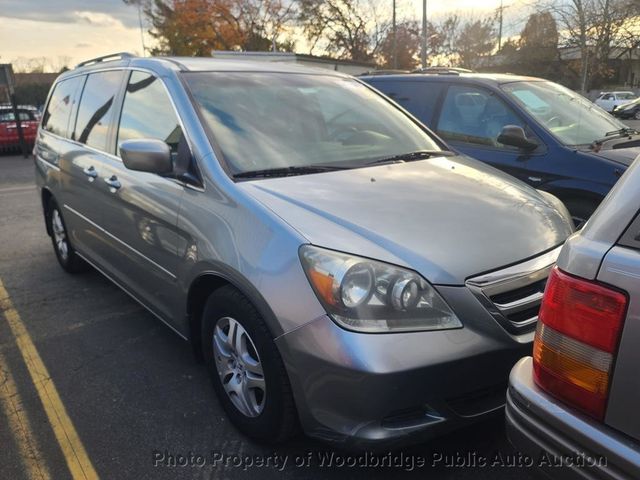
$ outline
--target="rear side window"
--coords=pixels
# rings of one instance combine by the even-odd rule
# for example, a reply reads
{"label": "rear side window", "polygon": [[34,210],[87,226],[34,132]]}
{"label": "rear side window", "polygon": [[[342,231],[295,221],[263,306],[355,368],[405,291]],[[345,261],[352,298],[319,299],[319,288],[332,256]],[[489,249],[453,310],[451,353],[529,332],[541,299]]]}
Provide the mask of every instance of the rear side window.
{"label": "rear side window", "polygon": [[49,132],[63,137],[67,137],[68,127],[70,115],[73,110],[79,88],[85,77],[75,77],[70,79],[59,82],[55,87],[43,116],[42,124],[42,128]]}
{"label": "rear side window", "polygon": [[433,82],[394,81],[374,82],[370,84],[391,98],[427,125],[431,123],[436,105],[444,87],[443,83]]}
{"label": "rear side window", "polygon": [[[0,123],[13,122],[15,121],[15,117],[13,111],[8,110],[6,111],[0,111]],[[19,110],[18,115],[21,121],[32,121],[36,118],[33,113],[27,110]]]}
{"label": "rear side window", "polygon": [[118,93],[123,75],[122,70],[93,73],[88,76],[82,95],[78,111],[74,136],[75,140],[95,148],[102,150],[106,149],[108,131],[113,117],[115,97]]}
{"label": "rear side window", "polygon": [[131,139],[156,139],[164,141],[170,146],[172,153],[177,152],[182,133],[177,116],[165,89],[160,80],[156,76],[133,70],[126,91],[121,116],[117,142],[119,153],[119,146],[121,142]]}

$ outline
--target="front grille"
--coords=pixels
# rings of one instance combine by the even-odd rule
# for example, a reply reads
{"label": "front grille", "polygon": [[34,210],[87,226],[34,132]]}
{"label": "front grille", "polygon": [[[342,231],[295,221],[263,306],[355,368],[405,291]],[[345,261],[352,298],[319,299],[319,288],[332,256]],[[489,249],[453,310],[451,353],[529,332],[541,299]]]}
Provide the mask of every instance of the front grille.
{"label": "front grille", "polygon": [[466,284],[497,321],[511,333],[518,334],[534,330],[540,306],[549,273],[557,260],[561,247],[557,248],[535,258],[503,269],[478,276],[467,280]]}

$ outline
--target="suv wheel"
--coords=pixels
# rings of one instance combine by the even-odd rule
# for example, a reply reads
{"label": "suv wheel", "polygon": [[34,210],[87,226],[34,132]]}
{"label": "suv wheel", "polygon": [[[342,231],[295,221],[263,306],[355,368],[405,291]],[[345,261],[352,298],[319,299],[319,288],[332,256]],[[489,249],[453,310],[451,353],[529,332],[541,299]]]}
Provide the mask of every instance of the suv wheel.
{"label": "suv wheel", "polygon": [[640,109],[636,110],[636,111],[634,115],[634,119],[639,120],[640,120]]}
{"label": "suv wheel", "polygon": [[212,380],[214,388],[225,412],[235,426],[246,435],[257,440],[270,443],[282,442],[295,434],[297,430],[297,415],[286,370],[272,337],[263,319],[250,301],[236,289],[226,285],[211,294],[204,308],[202,326],[202,343],[204,358]]}
{"label": "suv wheel", "polygon": [[70,241],[64,220],[61,212],[56,202],[51,200],[48,206],[47,219],[51,233],[51,238],[54,250],[59,263],[66,272],[71,273],[78,273],[88,270],[88,264],[81,258],[77,254]]}

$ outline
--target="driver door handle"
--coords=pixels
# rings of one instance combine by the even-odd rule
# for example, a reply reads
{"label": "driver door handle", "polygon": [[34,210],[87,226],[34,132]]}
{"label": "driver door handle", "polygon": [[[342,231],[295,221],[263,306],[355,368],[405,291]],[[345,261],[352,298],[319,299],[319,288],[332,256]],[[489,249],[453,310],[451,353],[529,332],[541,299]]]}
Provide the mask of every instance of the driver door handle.
{"label": "driver door handle", "polygon": [[104,179],[105,182],[110,188],[111,193],[115,193],[122,186],[118,179],[116,175],[112,175],[111,177],[107,178]]}

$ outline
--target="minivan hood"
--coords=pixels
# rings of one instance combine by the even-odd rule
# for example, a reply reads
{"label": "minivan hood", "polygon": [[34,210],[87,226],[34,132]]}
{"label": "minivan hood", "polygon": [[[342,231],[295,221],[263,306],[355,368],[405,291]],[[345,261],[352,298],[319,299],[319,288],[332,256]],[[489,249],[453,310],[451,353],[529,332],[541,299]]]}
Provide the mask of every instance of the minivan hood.
{"label": "minivan hood", "polygon": [[521,182],[489,166],[464,156],[431,158],[427,160],[299,176],[255,180],[237,184],[243,189],[274,212],[313,244],[324,247],[405,266],[417,271],[433,284],[462,285],[468,277],[527,259],[561,244],[573,229],[562,206],[554,205],[540,193]]}

